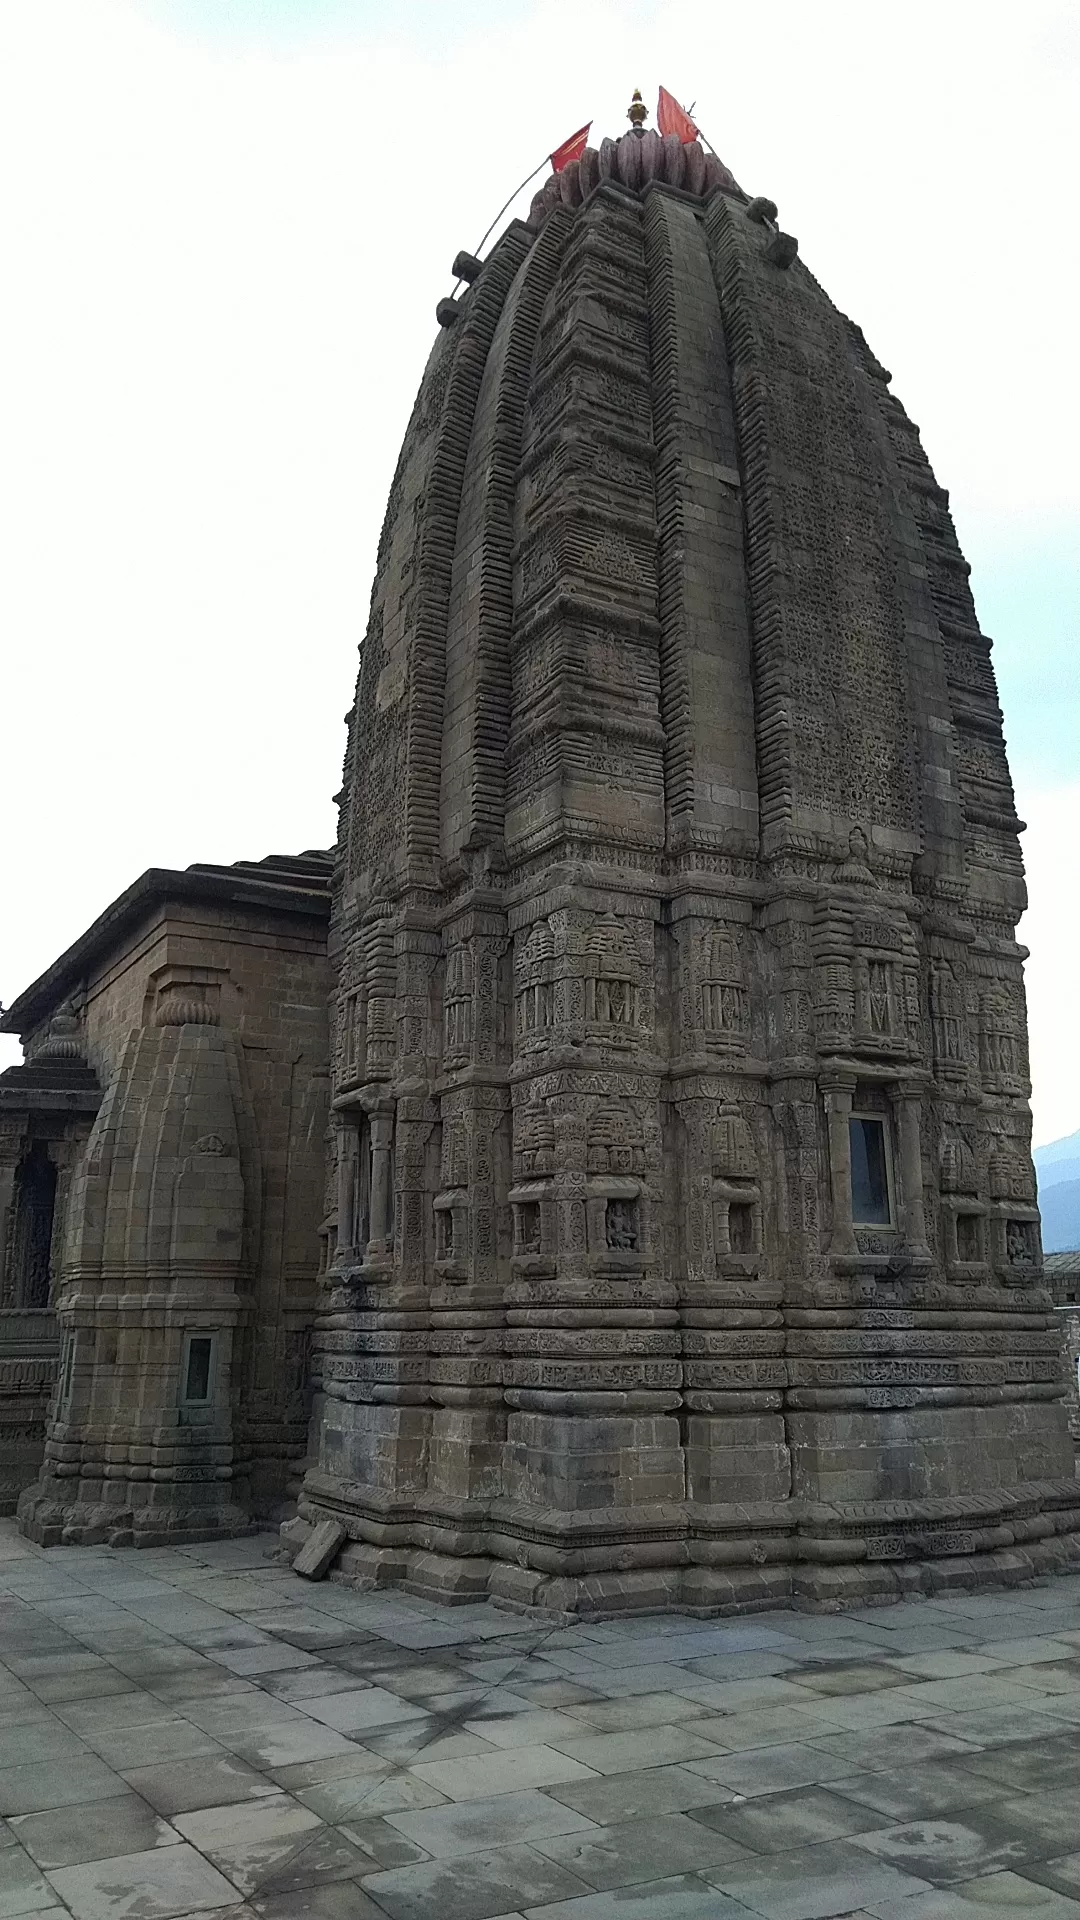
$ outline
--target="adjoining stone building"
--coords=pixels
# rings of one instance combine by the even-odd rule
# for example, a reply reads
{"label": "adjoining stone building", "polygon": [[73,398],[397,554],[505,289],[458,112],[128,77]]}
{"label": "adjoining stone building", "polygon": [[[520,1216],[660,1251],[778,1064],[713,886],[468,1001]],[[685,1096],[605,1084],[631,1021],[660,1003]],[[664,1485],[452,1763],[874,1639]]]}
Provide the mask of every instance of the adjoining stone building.
{"label": "adjoining stone building", "polygon": [[[482,261],[459,256],[464,296],[439,303],[440,324],[390,491],[350,727],[329,925],[331,1176],[322,1190],[318,1002],[325,886],[304,937],[303,1022],[292,1032],[291,995],[273,992],[281,1073],[304,1033],[297,1123],[306,1152],[293,1206],[292,1317],[270,1311],[278,1342],[312,1331],[317,1398],[293,1544],[321,1519],[342,1529],[341,1577],[566,1610],[845,1602],[945,1583],[1022,1578],[1080,1554],[1080,1513],[1034,1194],[1019,916],[1025,888],[994,678],[943,492],[879,362],[807,271],[769,201],[748,198],[711,154],[643,131],[640,123],[557,174]],[[79,1042],[106,1095],[75,1168],[58,1301],[66,1348],[41,1477],[20,1508],[35,1537],[125,1537],[240,1524],[248,1512],[247,1360],[197,1441],[186,1415],[193,1339],[217,1341],[218,1369],[264,1282],[243,1219],[266,1183],[247,1169],[270,1105],[251,1089],[239,954],[194,974],[165,963]],[[167,1258],[140,1211],[154,1186],[146,1154],[120,1175],[117,1142],[168,1138],[165,1186],[190,1252]],[[43,1023],[69,993],[66,974],[52,999],[39,982],[7,1019]],[[121,1314],[107,1247],[134,1247]],[[243,953],[262,966],[280,926],[270,915]],[[316,1233],[332,1241],[316,1291]]]}
{"label": "adjoining stone building", "polygon": [[0,1075],[0,1495],[8,1511],[23,1488],[22,1525],[37,1540],[157,1541],[236,1530],[283,1513],[305,1451],[311,1396],[310,1337],[316,1299],[328,1100],[326,1058],[328,857],[320,855],[144,874],[8,1011],[2,1025],[24,1036],[28,1063]]}
{"label": "adjoining stone building", "polygon": [[1045,1255],[1045,1278],[1057,1314],[1060,1333],[1061,1358],[1065,1384],[1065,1397],[1069,1426],[1078,1455],[1080,1455],[1080,1250],[1074,1250]]}

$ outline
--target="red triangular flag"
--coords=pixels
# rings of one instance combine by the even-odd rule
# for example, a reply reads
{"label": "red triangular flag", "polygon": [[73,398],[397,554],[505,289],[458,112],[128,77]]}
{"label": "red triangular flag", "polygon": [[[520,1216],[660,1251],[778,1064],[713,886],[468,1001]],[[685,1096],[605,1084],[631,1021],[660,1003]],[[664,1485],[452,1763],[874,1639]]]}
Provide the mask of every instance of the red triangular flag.
{"label": "red triangular flag", "polygon": [[661,86],[659,92],[657,114],[657,126],[662,136],[675,133],[684,145],[693,141],[698,137],[698,129],[676,99]]}
{"label": "red triangular flag", "polygon": [[585,148],[591,125],[591,121],[566,140],[549,156],[553,169],[557,173],[562,172],[569,163],[580,158]]}

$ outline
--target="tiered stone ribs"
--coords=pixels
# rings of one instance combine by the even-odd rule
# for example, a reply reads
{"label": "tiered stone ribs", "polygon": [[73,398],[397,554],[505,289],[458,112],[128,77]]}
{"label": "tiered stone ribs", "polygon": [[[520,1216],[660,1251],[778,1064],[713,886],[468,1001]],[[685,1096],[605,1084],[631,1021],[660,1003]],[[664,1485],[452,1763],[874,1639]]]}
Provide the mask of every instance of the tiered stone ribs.
{"label": "tiered stone ribs", "polygon": [[1040,1260],[1030,1156],[1021,954],[1013,937],[1023,886],[994,682],[942,493],[877,361],[773,228],[769,214],[694,154],[624,141],[586,160],[498,242],[433,349],[393,484],[351,728],[331,945],[339,980],[334,1066],[336,1225],[318,1334],[324,1389],[301,1511],[345,1524],[345,1575],[561,1609],[754,1606],[795,1593],[814,1603],[1024,1574],[1076,1554],[1080,1516]]}

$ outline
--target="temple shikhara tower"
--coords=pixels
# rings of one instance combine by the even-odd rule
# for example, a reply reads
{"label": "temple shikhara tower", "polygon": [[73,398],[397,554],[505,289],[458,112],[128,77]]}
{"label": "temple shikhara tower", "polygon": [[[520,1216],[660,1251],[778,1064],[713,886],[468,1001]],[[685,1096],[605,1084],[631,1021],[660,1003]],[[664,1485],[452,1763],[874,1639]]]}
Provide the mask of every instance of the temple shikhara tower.
{"label": "temple shikhara tower", "polygon": [[[482,260],[460,255],[390,489],[352,713],[335,858],[160,877],[156,946],[137,915],[102,920],[5,1017],[29,1038],[29,1065],[0,1077],[0,1138],[11,1167],[5,1306],[49,1256],[45,1188],[61,1179],[67,1219],[51,1240],[55,1388],[19,1512],[35,1539],[180,1539],[283,1515],[290,1551],[321,1521],[338,1576],[567,1611],[854,1602],[952,1583],[1021,1579],[1080,1556],[1080,1509],[1030,1159],[1018,830],[993,673],[943,491],[874,352],[813,278],[768,200],[750,197],[698,141],[646,131],[636,105],[631,129],[557,171]],[[181,880],[229,913],[164,899]]]}

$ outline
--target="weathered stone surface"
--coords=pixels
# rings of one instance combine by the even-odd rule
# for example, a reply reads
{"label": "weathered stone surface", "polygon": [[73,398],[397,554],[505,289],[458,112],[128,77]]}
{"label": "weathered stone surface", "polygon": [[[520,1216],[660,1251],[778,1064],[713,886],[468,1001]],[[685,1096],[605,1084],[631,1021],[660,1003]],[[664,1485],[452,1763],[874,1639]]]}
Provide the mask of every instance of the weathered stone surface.
{"label": "weathered stone surface", "polygon": [[[309,1347],[323,1203],[322,1151],[326,1120],[326,855],[145,875],[5,1014],[5,1026],[24,1035],[28,1064],[0,1076],[0,1201],[9,1168],[16,1230],[0,1243],[0,1457],[27,1531],[40,1541],[152,1542],[244,1530],[256,1515],[279,1518],[304,1450],[309,1409]],[[25,1422],[37,1391],[38,1438],[11,1461],[10,1422]]]}
{"label": "weathered stone surface", "polygon": [[322,1520],[314,1527],[293,1562],[293,1571],[307,1579],[318,1580],[326,1574],[347,1535],[344,1527],[332,1520]]}
{"label": "weathered stone surface", "polygon": [[495,246],[431,355],[391,488],[347,748],[331,941],[338,981],[332,1052],[337,1241],[316,1336],[324,1386],[300,1511],[347,1527],[341,1577],[570,1611],[844,1602],[1029,1574],[1077,1554],[1080,1517],[1040,1250],[1029,1141],[1017,827],[992,674],[946,502],[882,368],[775,229],[776,207],[633,131],[553,178]]}
{"label": "weathered stone surface", "polygon": [[155,1541],[237,1530],[283,1506],[308,1443],[300,1519],[320,1539],[345,1530],[334,1578],[566,1613],[842,1604],[995,1581],[1016,1584],[1080,1556],[1080,1509],[1030,1156],[1020,843],[993,674],[944,494],[879,362],[803,265],[768,199],[749,200],[713,154],[643,130],[638,100],[632,130],[552,175],[441,316],[388,500],[349,731],[335,855],[146,877],[4,1019],[28,1037],[29,1065],[0,1080],[2,1470],[24,1493],[22,1523],[37,1541]]}

